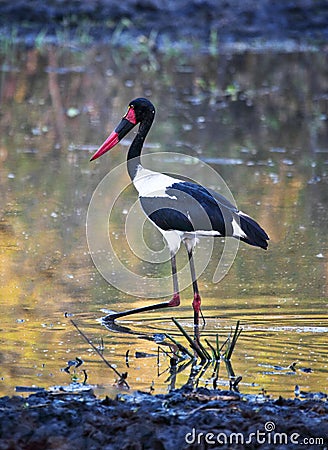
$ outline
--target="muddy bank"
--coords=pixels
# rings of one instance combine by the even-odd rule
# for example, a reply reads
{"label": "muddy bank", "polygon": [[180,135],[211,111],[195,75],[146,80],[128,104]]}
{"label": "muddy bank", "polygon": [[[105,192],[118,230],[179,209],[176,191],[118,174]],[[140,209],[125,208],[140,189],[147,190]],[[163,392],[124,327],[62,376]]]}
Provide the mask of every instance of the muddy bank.
{"label": "muddy bank", "polygon": [[274,449],[325,449],[328,444],[328,401],[318,399],[302,400],[296,399],[292,400],[284,399],[271,400],[262,395],[249,397],[229,391],[211,391],[203,388],[193,391],[188,388],[183,388],[164,395],[153,396],[147,393],[119,394],[116,399],[97,399],[92,392],[73,394],[40,392],[25,399],[21,397],[5,397],[0,400],[0,449],[68,449],[72,448],[89,449],[159,449],[226,448],[243,449],[247,443],[249,448]]}
{"label": "muddy bank", "polygon": [[56,38],[64,31],[66,38],[76,33],[84,39],[88,36],[105,41],[110,41],[115,33],[115,40],[152,34],[157,45],[167,38],[171,41],[187,40],[224,42],[258,40],[275,40],[292,39],[298,41],[326,41],[328,37],[328,3],[323,0],[305,0],[277,1],[263,0],[259,2],[255,0],[183,0],[162,2],[158,0],[128,0],[123,2],[118,0],[103,0],[86,2],[81,0],[66,2],[59,0],[16,0],[3,0],[0,4],[0,25],[2,31],[31,39],[47,35]]}

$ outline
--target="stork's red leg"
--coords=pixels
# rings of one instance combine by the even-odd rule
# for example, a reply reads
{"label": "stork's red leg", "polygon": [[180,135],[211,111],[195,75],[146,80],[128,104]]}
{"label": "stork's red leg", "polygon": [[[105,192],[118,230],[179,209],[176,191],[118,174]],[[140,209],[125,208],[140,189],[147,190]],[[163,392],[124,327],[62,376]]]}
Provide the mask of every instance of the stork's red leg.
{"label": "stork's red leg", "polygon": [[199,316],[201,312],[201,298],[199,292],[197,281],[194,264],[193,254],[192,249],[191,249],[186,245],[187,250],[188,254],[190,269],[192,281],[194,298],[192,304],[194,312],[194,317],[195,339],[199,339]]}
{"label": "stork's red leg", "polygon": [[163,308],[179,306],[180,302],[180,296],[178,282],[176,263],[176,259],[175,254],[171,253],[171,261],[173,284],[173,292],[174,290],[173,296],[171,300],[167,302],[163,302],[151,305],[133,309],[124,311],[122,312],[109,314],[102,319],[104,323],[112,322],[117,319],[123,317],[152,310],[163,309]]}

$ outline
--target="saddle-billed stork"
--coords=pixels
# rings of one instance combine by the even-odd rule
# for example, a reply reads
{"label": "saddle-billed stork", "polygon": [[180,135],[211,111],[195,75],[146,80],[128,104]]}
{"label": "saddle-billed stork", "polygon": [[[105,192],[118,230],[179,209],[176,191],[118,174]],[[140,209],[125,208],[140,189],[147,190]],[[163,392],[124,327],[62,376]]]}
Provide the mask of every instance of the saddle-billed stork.
{"label": "saddle-billed stork", "polygon": [[188,253],[193,290],[193,298],[194,324],[198,329],[201,300],[198,288],[193,258],[193,249],[197,241],[198,236],[230,236],[245,242],[250,245],[267,249],[269,237],[256,221],[239,210],[224,197],[218,193],[201,185],[182,180],[157,172],[146,169],[142,166],[140,157],[144,142],[153,122],[155,115],[155,106],[146,98],[137,98],[129,103],[127,111],[118,125],[92,157],[91,161],[95,160],[118,144],[124,136],[139,123],[139,128],[129,149],[127,159],[127,167],[129,175],[138,193],[141,206],[151,222],[157,227],[164,237],[170,250],[173,284],[173,298],[169,301],[111,314],[104,318],[105,323],[113,321],[118,318],[133,314],[162,308],[179,306],[180,298],[176,262],[176,254],[182,241],[185,245]]}

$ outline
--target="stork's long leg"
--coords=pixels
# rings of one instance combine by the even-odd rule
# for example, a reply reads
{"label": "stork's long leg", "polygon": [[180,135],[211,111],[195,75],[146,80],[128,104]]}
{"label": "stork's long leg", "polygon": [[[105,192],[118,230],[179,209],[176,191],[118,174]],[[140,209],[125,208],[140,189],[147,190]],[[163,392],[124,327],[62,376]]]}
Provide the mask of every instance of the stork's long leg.
{"label": "stork's long leg", "polygon": [[188,254],[190,269],[193,288],[193,292],[194,296],[192,304],[194,312],[194,318],[195,338],[199,340],[199,315],[201,312],[201,298],[199,292],[198,286],[195,269],[192,249],[186,244],[186,247]]}
{"label": "stork's long leg", "polygon": [[173,283],[173,292],[174,290],[173,296],[171,300],[167,302],[163,302],[151,305],[133,309],[124,311],[122,312],[109,314],[102,319],[104,323],[108,322],[112,322],[116,319],[130,315],[164,308],[171,307],[179,306],[180,302],[180,297],[178,281],[177,273],[176,260],[175,254],[172,251],[171,256],[171,263]]}

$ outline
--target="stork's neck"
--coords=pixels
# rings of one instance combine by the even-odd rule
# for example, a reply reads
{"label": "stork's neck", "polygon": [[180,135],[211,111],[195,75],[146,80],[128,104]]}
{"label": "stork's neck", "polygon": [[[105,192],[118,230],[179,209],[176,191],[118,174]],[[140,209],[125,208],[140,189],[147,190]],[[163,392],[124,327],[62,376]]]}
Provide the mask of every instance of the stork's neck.
{"label": "stork's neck", "polygon": [[129,175],[132,181],[135,178],[138,168],[141,164],[141,159],[140,157],[144,142],[145,139],[149,131],[152,124],[154,117],[154,113],[146,117],[140,124],[137,134],[134,139],[129,149],[127,159],[127,167]]}
{"label": "stork's neck", "polygon": [[132,181],[135,178],[138,167],[141,164],[141,160],[140,155],[142,150],[144,139],[141,135],[140,137],[139,130],[133,141],[129,149],[127,159],[127,167],[129,175]]}

